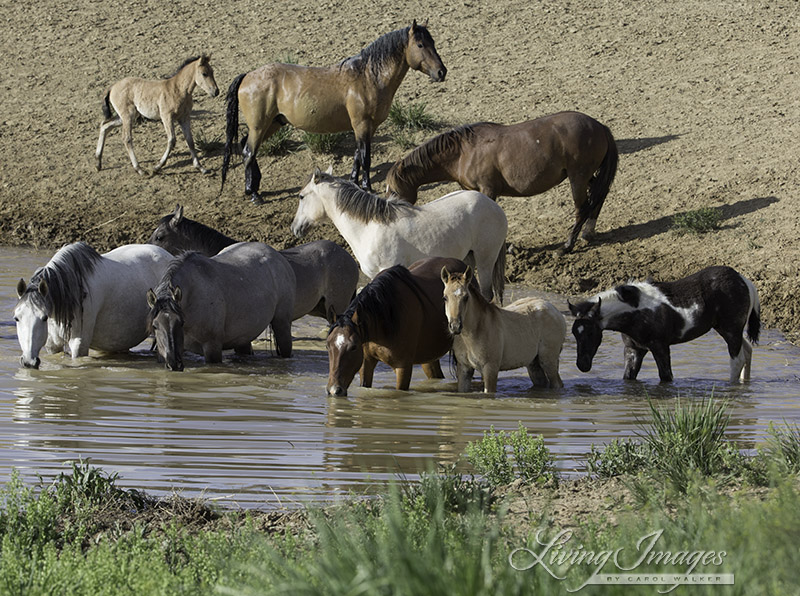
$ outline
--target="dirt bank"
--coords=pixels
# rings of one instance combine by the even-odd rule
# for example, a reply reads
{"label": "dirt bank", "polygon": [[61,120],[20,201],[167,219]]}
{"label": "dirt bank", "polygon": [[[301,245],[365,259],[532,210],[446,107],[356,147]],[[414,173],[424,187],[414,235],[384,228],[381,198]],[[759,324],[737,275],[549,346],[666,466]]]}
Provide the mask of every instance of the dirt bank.
{"label": "dirt bank", "polygon": [[[420,73],[410,72],[396,98],[402,102],[422,102],[444,126],[484,120],[510,123],[562,110],[581,110],[611,127],[621,152],[618,174],[598,223],[599,239],[563,257],[553,250],[565,239],[571,216],[571,201],[566,183],[535,198],[500,199],[510,221],[509,279],[572,295],[581,295],[633,277],[677,278],[709,264],[728,264],[754,280],[760,291],[766,324],[784,329],[795,342],[800,336],[798,313],[800,114],[798,7],[796,2],[639,2],[571,0],[538,3],[499,0],[490,4],[445,0],[435,6],[414,1],[398,5],[357,0],[349,3],[287,1],[277,4],[258,1],[131,2],[123,12],[109,3],[56,0],[8,5],[3,16],[3,113],[0,119],[0,243],[56,248],[66,242],[84,239],[100,249],[146,240],[159,217],[182,203],[188,215],[237,238],[267,241],[280,248],[296,242],[289,230],[300,187],[314,165],[332,165],[337,176],[349,173],[354,143],[347,141],[334,156],[320,156],[300,147],[288,155],[261,161],[268,204],[256,207],[243,198],[243,168],[232,169],[224,192],[219,193],[220,149],[201,156],[217,175],[204,177],[192,168],[182,137],[161,175],[142,179],[132,170],[117,130],[109,135],[102,173],[93,166],[102,97],[110,84],[125,76],[156,77],[170,73],[188,56],[209,51],[221,90],[237,75],[269,61],[291,58],[301,64],[327,65],[353,54],[382,34],[425,18],[449,73],[445,84],[432,84]],[[197,139],[220,141],[224,130],[224,93],[214,100],[197,92],[193,127]],[[721,229],[701,236],[678,236],[670,229],[673,215],[708,206],[721,208]],[[165,136],[161,125],[150,123],[134,129],[135,148],[142,164],[150,169],[163,152]],[[383,124],[374,143],[374,182],[378,189],[390,164],[404,153]],[[441,185],[424,190],[428,200],[456,187]],[[333,228],[323,227],[313,235],[341,240]]]}

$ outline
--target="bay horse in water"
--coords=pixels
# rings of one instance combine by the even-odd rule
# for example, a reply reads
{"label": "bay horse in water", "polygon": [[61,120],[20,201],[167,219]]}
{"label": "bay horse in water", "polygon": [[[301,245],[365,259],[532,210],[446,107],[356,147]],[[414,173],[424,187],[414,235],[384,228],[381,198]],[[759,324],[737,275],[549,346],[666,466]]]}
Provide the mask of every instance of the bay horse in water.
{"label": "bay horse in water", "polygon": [[[296,281],[296,293],[293,321],[308,314],[324,318],[330,323],[347,308],[355,294],[359,277],[359,267],[351,255],[343,248],[330,240],[318,240],[279,251],[294,270]],[[177,205],[174,213],[164,216],[152,234],[148,242],[161,247],[176,256],[186,251],[197,251],[211,258],[226,247],[239,242],[222,233],[201,223],[185,217],[182,205]]]}
{"label": "bay horse in water", "polygon": [[578,112],[561,112],[555,114],[508,126],[494,123],[482,122],[458,127],[437,136],[416,148],[393,165],[387,176],[387,191],[412,203],[416,202],[418,189],[421,185],[444,180],[457,182],[462,188],[479,191],[494,199],[500,196],[531,196],[544,192],[569,178],[575,212],[575,222],[563,247],[564,252],[571,251],[582,228],[585,239],[594,233],[596,221],[615,176],[618,163],[618,149],[610,130],[595,119]]}
{"label": "bay horse in water", "polygon": [[486,393],[496,393],[498,372],[525,366],[534,387],[561,388],[563,384],[559,372],[559,359],[566,333],[566,323],[563,315],[549,302],[531,297],[520,299],[502,308],[485,300],[472,283],[472,270],[468,267],[465,272],[452,272],[443,266],[441,273],[445,311],[449,330],[453,337],[453,352],[457,365],[458,392],[470,392],[473,375],[476,369],[480,371]]}
{"label": "bay horse in water", "polygon": [[206,363],[221,362],[223,350],[233,348],[237,354],[246,355],[253,353],[251,343],[268,326],[272,327],[279,357],[290,357],[292,350],[291,321],[294,304],[295,276],[290,266],[275,250],[263,243],[236,243],[210,258],[195,252],[185,253],[171,263],[156,287],[146,292],[146,301],[150,309],[146,316],[147,326],[154,335],[158,354],[170,371],[183,371],[183,348],[204,356]]}
{"label": "bay horse in water", "polygon": [[325,68],[273,63],[236,77],[228,89],[226,138],[221,177],[222,188],[225,182],[231,154],[238,137],[238,114],[240,107],[248,129],[242,148],[245,171],[245,191],[257,205],[262,202],[258,193],[262,176],[256,157],[259,146],[282,126],[288,123],[305,131],[317,133],[331,133],[353,130],[357,146],[350,180],[356,182],[361,172],[363,188],[370,190],[371,141],[377,127],[387,118],[394,95],[409,69],[425,72],[434,82],[443,82],[447,73],[426,25],[417,25],[415,20],[411,26],[385,34],[366,47],[357,55]]}
{"label": "bay horse in water", "polygon": [[[175,123],[180,126],[191,155],[193,166],[205,174],[207,170],[203,168],[196,153],[190,125],[190,117],[193,103],[192,94],[197,85],[212,97],[218,96],[219,92],[208,55],[202,55],[187,59],[171,77],[159,80],[151,80],[131,77],[120,80],[111,87],[105,96],[102,106],[104,120],[101,124],[96,153],[96,167],[98,171],[102,169],[102,155],[107,133],[111,128],[122,127],[123,140],[135,172],[145,176],[145,172],[140,166],[133,149],[132,128],[138,114],[149,120],[160,119],[167,133],[167,149],[152,173],[157,173],[163,167],[175,145]],[[112,105],[118,116],[114,117],[111,110]]]}
{"label": "bay horse in water", "polygon": [[444,378],[438,359],[449,351],[452,341],[447,329],[442,296],[443,286],[439,273],[444,266],[453,271],[464,271],[467,265],[456,259],[433,257],[418,261],[407,268],[397,265],[382,271],[356,296],[345,313],[331,326],[326,342],[329,358],[328,394],[340,396],[345,395],[356,373],[360,374],[362,387],[372,387],[374,369],[380,360],[393,368],[396,374],[396,390],[409,390],[413,364],[421,364],[427,378]]}
{"label": "bay horse in water", "polygon": [[21,278],[17,285],[18,302],[14,311],[18,338],[22,351],[21,364],[27,368],[39,368],[40,362],[39,353],[44,346],[49,353],[66,351],[74,358],[88,356],[90,348],[105,352],[118,352],[130,349],[147,338],[146,318],[147,312],[143,298],[149,287],[158,282],[172,258],[168,252],[156,246],[141,244],[124,245],[101,255],[86,243],[78,242],[61,247],[45,266],[35,271],[28,284]]}
{"label": "bay horse in water", "polygon": [[474,191],[457,191],[420,206],[397,200],[387,200],[359,188],[354,184],[334,177],[317,169],[301,192],[297,211],[290,228],[297,237],[302,237],[311,226],[327,216],[349,244],[364,274],[372,278],[380,271],[397,264],[408,266],[420,259],[431,256],[451,257],[464,260],[475,266],[481,291],[488,300],[494,296],[502,304],[506,250],[507,218],[499,205],[481,193]]}
{"label": "bay horse in water", "polygon": [[[730,267],[712,266],[674,282],[631,282],[600,293],[586,301],[568,307],[576,319],[571,330],[577,341],[577,367],[583,372],[590,371],[593,358],[602,340],[602,332],[606,329],[621,332],[624,345],[625,380],[634,380],[638,375],[644,356],[652,351],[661,383],[673,381],[669,346],[690,341],[714,329],[722,336],[727,345],[730,358],[730,383],[750,379],[752,343],[757,343],[760,330],[760,303],[757,291],[753,283]],[[746,326],[747,339],[743,335]]]}

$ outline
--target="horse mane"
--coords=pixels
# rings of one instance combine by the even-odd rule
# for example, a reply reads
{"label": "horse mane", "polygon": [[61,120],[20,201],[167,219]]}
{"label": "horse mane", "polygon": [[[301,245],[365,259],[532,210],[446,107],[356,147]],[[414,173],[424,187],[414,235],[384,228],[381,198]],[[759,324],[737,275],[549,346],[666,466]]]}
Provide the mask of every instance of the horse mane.
{"label": "horse mane", "polygon": [[[369,341],[370,330],[379,324],[393,331],[397,330],[399,323],[399,308],[400,304],[396,298],[396,287],[398,283],[403,284],[410,288],[421,301],[427,298],[419,284],[407,268],[401,265],[396,265],[383,271],[361,290],[352,301],[345,312],[330,326],[329,333],[336,327],[347,327],[355,330],[363,342]],[[353,321],[353,317],[358,311],[358,322]]]}
{"label": "horse mane", "polygon": [[[401,52],[405,50],[408,42],[408,35],[410,27],[406,27],[386,33],[371,43],[358,54],[343,60],[338,65],[340,69],[347,67],[355,70],[357,74],[365,74],[368,68],[371,75],[377,78],[386,63],[392,60]],[[426,27],[416,26],[417,35],[422,37],[421,41],[434,42]]]}
{"label": "horse mane", "polygon": [[160,280],[154,291],[157,298],[171,297],[171,290],[174,276],[180,268],[182,268],[187,261],[197,258],[204,257],[199,251],[188,251],[182,253],[170,262]]}
{"label": "horse mane", "polygon": [[[86,282],[102,258],[96,250],[83,241],[63,246],[45,266],[36,270],[25,292],[33,303],[43,310],[49,305],[49,315],[58,324],[69,330],[75,317],[82,315],[83,301],[87,294]],[[38,290],[42,280],[47,285],[47,291],[44,297]]]}
{"label": "horse mane", "polygon": [[193,62],[199,59],[204,58],[208,58],[206,54],[201,54],[185,59],[181,65],[171,74],[162,78],[168,79],[173,77],[183,70],[187,66]]}
{"label": "horse mane", "polygon": [[352,182],[335,178],[324,173],[323,181],[329,182],[334,188],[337,206],[345,213],[364,223],[375,221],[385,224],[395,221],[401,212],[406,212],[414,207],[406,201],[395,199],[388,200],[362,189]]}
{"label": "horse mane", "polygon": [[416,177],[444,158],[451,159],[459,154],[464,143],[473,143],[476,135],[476,127],[493,123],[479,122],[458,126],[436,136],[415,148],[408,154],[396,162],[390,169],[386,179],[395,178],[402,179],[410,183],[414,182]]}
{"label": "horse mane", "polygon": [[[228,246],[239,242],[223,233],[200,222],[182,216],[175,227],[180,234],[188,238],[193,244],[211,248],[212,250],[218,247],[217,252]],[[159,226],[164,225],[170,227],[174,214],[168,214],[161,219]]]}

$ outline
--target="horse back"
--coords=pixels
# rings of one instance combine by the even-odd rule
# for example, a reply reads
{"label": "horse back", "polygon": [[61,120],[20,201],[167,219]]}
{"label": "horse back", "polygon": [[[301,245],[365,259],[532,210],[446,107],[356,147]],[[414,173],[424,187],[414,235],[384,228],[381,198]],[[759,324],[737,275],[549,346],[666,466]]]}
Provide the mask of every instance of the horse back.
{"label": "horse back", "polygon": [[528,365],[543,348],[559,354],[566,335],[566,322],[564,316],[550,303],[539,298],[527,297],[516,301],[504,307],[499,307],[493,304],[489,306],[494,318],[488,324],[501,340],[502,344],[496,347],[502,352],[501,369],[511,369]]}

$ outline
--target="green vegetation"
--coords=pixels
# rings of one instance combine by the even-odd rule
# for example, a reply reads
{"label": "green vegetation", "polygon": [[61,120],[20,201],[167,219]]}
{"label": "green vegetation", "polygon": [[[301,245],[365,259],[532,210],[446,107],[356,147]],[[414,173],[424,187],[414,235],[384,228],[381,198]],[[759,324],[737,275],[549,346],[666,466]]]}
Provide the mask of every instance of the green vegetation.
{"label": "green vegetation", "polygon": [[709,207],[705,207],[699,209],[678,214],[673,216],[672,229],[677,233],[681,235],[690,233],[699,234],[718,229],[723,214],[719,208]]}
{"label": "green vegetation", "polygon": [[293,127],[287,125],[281,127],[271,136],[262,143],[258,150],[258,154],[270,156],[285,155],[291,153],[293,145],[292,142],[294,131]]}
{"label": "green vegetation", "polygon": [[[26,486],[16,474],[0,493],[0,594],[231,594],[495,595],[560,593],[580,587],[599,568],[604,573],[735,574],[735,585],[692,585],[691,594],[791,594],[800,583],[797,557],[800,433],[797,426],[772,427],[765,448],[755,457],[745,457],[723,437],[728,420],[724,404],[710,399],[662,409],[651,403],[652,419],[637,442],[625,439],[592,451],[588,468],[599,477],[623,476],[621,480],[557,480],[550,456],[541,437],[531,437],[523,426],[510,433],[492,429],[467,449],[467,457],[481,477],[465,476],[454,465],[421,475],[419,483],[399,482],[383,498],[350,501],[322,509],[262,512],[217,511],[203,503],[176,497],[159,500],[118,486],[118,478],[80,461],[50,483]],[[583,506],[557,500],[582,497],[600,482],[610,482],[611,503],[601,504],[596,514],[578,514]],[[630,594],[629,585],[586,585],[580,594]],[[617,552],[629,568],[646,547],[655,555],[622,572],[608,553]],[[536,558],[549,540],[558,537],[560,545],[547,554],[549,572]],[[645,586],[640,593],[655,593],[666,586]],[[686,478],[675,470],[683,461]],[[617,494],[625,492],[635,497],[626,501]]]}
{"label": "green vegetation", "polygon": [[395,100],[390,107],[388,120],[395,128],[415,131],[420,130],[430,130],[435,128],[437,124],[436,120],[427,111],[427,104],[423,103],[417,103],[403,104]]}
{"label": "green vegetation", "polygon": [[322,134],[307,132],[303,132],[302,137],[302,142],[312,153],[319,154],[326,154],[333,153],[344,141],[350,133],[345,132],[326,134]]}

